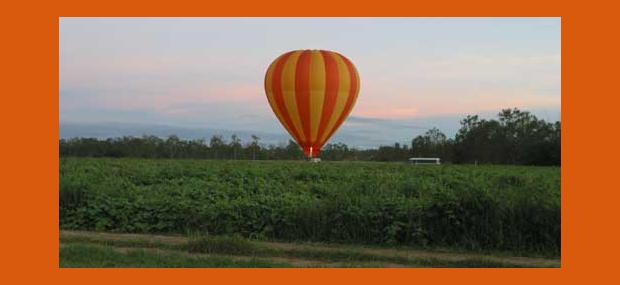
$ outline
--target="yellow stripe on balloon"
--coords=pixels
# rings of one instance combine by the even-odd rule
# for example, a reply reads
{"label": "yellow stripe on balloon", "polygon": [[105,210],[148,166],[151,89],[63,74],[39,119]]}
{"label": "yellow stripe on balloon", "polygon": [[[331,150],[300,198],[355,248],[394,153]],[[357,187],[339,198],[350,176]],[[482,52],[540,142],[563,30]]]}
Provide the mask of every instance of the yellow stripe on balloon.
{"label": "yellow stripe on balloon", "polygon": [[325,86],[326,88],[325,79],[326,78],[325,71],[325,63],[319,50],[313,50],[311,54],[310,67],[310,116],[311,136],[310,141],[313,145],[318,139],[318,134],[325,96]]}
{"label": "yellow stripe on balloon", "polygon": [[291,119],[293,124],[292,128],[295,128],[300,137],[300,141],[306,141],[306,139],[302,128],[301,117],[298,110],[296,101],[295,92],[295,81],[296,67],[299,57],[303,51],[295,51],[288,59],[284,64],[281,80],[283,97],[286,108]]}
{"label": "yellow stripe on balloon", "polygon": [[339,85],[338,94],[334,108],[326,127],[322,134],[320,141],[324,142],[329,138],[327,137],[336,126],[335,125],[338,120],[340,116],[344,111],[349,92],[349,90],[351,87],[350,76],[346,64],[342,58],[334,53],[330,53],[330,56],[335,59],[338,67],[339,77],[340,80]]}
{"label": "yellow stripe on balloon", "polygon": [[290,128],[290,127],[285,124],[283,119],[282,112],[279,107],[274,98],[273,83],[273,74],[277,63],[282,60],[283,55],[274,60],[267,70],[265,81],[265,88],[269,104],[274,112],[279,121],[281,121],[286,130],[294,137],[293,133]]}
{"label": "yellow stripe on balloon", "polygon": [[270,65],[267,71],[267,73],[265,77],[265,88],[268,100],[269,103],[272,108],[278,119],[282,120],[281,112],[280,111],[276,103],[275,102],[273,88],[273,74],[275,67],[276,63],[282,58],[280,57],[279,57]]}
{"label": "yellow stripe on balloon", "polygon": [[[345,118],[349,116],[355,105],[358,95],[359,95],[360,81],[359,75],[356,68],[352,63],[351,66],[353,70],[356,83],[355,90],[357,91],[353,94],[353,98],[351,106],[346,110]],[[343,56],[339,54],[338,53],[338,57],[343,58]]]}
{"label": "yellow stripe on balloon", "polygon": [[353,100],[352,105],[349,111],[350,113],[353,109],[353,108],[355,105],[356,104],[360,89],[360,77],[356,67],[352,64],[353,69],[355,72],[357,86],[356,88],[356,92]]}

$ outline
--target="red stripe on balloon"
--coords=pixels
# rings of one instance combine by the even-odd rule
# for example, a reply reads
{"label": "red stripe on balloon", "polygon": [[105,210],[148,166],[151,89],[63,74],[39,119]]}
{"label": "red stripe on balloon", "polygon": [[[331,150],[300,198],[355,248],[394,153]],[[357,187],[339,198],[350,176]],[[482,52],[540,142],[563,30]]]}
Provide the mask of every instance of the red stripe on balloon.
{"label": "red stripe on balloon", "polygon": [[358,83],[357,72],[355,68],[351,62],[345,57],[337,53],[334,54],[341,57],[345,63],[349,72],[350,78],[350,84],[349,93],[345,104],[345,108],[336,122],[336,124],[327,137],[328,140],[339,127],[347,117],[352,109],[355,102],[355,98],[358,92],[357,87]]}
{"label": "red stripe on balloon", "polygon": [[301,53],[297,62],[295,74],[295,93],[297,108],[298,110],[303,132],[306,139],[302,144],[302,146],[309,146],[311,143],[310,116],[310,72],[311,50],[306,50]]}
{"label": "red stripe on balloon", "polygon": [[284,54],[280,60],[275,65],[272,77],[272,88],[274,95],[274,100],[276,105],[279,110],[287,130],[288,130],[296,141],[300,143],[300,137],[295,127],[292,122],[289,112],[286,107],[283,96],[282,89],[282,73],[284,65],[289,59],[293,52],[289,52]]}
{"label": "red stripe on balloon", "polygon": [[337,98],[339,86],[339,75],[337,63],[332,53],[325,51],[321,51],[325,64],[325,95],[319,128],[319,133],[317,136],[318,139],[313,147],[320,148],[324,143],[324,141],[318,141],[322,138],[330,118],[333,114]]}

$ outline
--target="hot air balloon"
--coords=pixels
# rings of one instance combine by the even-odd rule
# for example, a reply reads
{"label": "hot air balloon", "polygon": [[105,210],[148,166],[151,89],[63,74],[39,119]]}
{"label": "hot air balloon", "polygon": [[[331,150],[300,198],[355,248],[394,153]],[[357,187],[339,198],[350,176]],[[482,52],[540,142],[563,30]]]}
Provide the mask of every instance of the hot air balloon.
{"label": "hot air balloon", "polygon": [[303,149],[305,155],[309,158],[314,158],[318,156],[322,147],[336,131],[350,113],[356,101],[360,87],[360,80],[357,70],[350,60],[338,53],[324,50],[296,50],[285,53],[274,60],[268,68],[265,77],[265,90],[270,106],[278,119],[292,137]]}

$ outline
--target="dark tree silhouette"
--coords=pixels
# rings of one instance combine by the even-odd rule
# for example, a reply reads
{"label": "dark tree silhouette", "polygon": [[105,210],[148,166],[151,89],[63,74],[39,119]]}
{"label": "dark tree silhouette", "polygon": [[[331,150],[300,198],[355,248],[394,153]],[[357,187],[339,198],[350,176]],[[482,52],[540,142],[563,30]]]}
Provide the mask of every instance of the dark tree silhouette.
{"label": "dark tree silhouette", "polygon": [[[461,126],[454,138],[449,138],[437,128],[432,128],[411,140],[411,145],[397,143],[370,149],[362,149],[352,148],[342,143],[332,143],[324,146],[321,153],[321,159],[328,160],[405,161],[410,157],[439,157],[443,162],[454,163],[472,163],[535,165],[561,165],[561,122],[550,123],[540,119],[528,112],[515,109],[505,109],[499,113],[497,119],[484,120],[475,115],[469,115],[460,121]],[[233,135],[227,144],[220,135],[212,136],[208,144],[203,140],[183,140],[174,135],[164,139],[154,136],[112,138],[103,140],[92,138],[60,139],[60,156],[105,157],[175,158],[278,160],[304,159],[303,152],[295,142],[290,139],[286,144],[265,146],[260,144],[260,137],[253,135],[251,142],[244,145],[238,136]]]}

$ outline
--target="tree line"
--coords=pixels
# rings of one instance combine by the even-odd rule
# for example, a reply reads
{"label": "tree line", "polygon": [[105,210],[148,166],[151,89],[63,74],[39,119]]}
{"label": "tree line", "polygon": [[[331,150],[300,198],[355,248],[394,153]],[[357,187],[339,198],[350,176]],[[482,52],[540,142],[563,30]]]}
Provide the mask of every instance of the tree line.
{"label": "tree line", "polygon": [[[482,119],[476,115],[469,115],[460,121],[461,126],[454,138],[449,138],[437,128],[433,128],[411,140],[410,144],[397,144],[367,149],[354,148],[342,143],[327,144],[322,149],[320,157],[325,160],[401,161],[405,161],[411,157],[439,157],[443,162],[454,163],[490,164],[545,165],[561,165],[561,125],[560,121],[552,123],[538,118],[529,112],[516,109],[503,109],[495,119]],[[179,158],[265,160],[281,160],[304,159],[303,152],[295,142],[290,139],[287,144],[273,145],[263,145],[257,136],[253,135],[251,141],[244,143],[234,134],[227,142],[222,136],[214,135],[208,142],[204,139],[194,140],[183,140],[174,135],[164,138],[153,136],[110,138],[103,140],[92,138],[60,139],[60,156],[99,157]]]}

